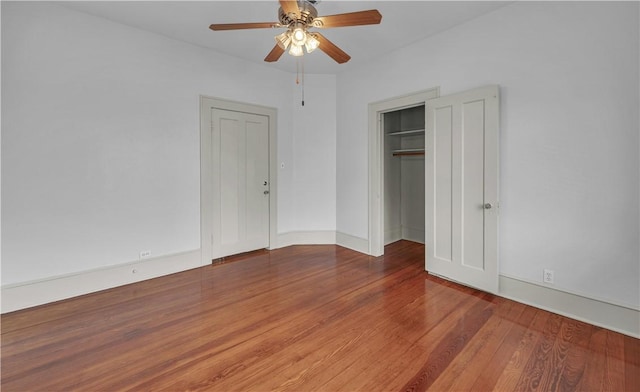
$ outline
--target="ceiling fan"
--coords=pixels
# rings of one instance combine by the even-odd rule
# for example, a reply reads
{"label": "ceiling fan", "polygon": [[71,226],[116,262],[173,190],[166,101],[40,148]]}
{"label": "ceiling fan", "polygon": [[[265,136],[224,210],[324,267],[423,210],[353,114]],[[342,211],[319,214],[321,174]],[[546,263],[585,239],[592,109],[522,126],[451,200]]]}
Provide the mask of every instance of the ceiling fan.
{"label": "ceiling fan", "polygon": [[324,16],[318,16],[314,5],[318,0],[279,0],[280,5],[278,22],[239,23],[217,24],[210,24],[210,29],[215,31],[245,29],[268,28],[288,28],[284,33],[275,36],[276,44],[269,54],[265,57],[264,61],[271,62],[277,61],[288,48],[291,56],[302,56],[305,50],[309,53],[318,48],[324,52],[337,62],[342,63],[349,61],[350,56],[318,32],[309,32],[308,28],[327,28],[379,24],[382,18],[378,10],[370,10]]}

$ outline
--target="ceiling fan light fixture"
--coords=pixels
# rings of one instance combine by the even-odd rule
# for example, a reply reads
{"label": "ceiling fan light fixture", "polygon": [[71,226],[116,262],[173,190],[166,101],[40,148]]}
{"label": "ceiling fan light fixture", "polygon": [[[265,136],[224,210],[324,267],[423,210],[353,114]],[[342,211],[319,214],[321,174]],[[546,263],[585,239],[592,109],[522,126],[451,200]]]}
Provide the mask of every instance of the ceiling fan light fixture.
{"label": "ceiling fan light fixture", "polygon": [[290,31],[286,31],[274,37],[276,42],[278,46],[284,50],[286,50],[289,46],[291,43]]}
{"label": "ceiling fan light fixture", "polygon": [[307,39],[307,33],[303,27],[295,27],[291,32],[290,36],[293,44],[299,46],[303,46],[305,43]]}
{"label": "ceiling fan light fixture", "polygon": [[292,43],[288,53],[291,55],[296,57],[301,56],[304,54],[302,46]]}
{"label": "ceiling fan light fixture", "polygon": [[307,53],[311,53],[312,52],[319,47],[320,43],[315,37],[313,33],[307,33],[307,38],[305,42],[305,46]]}

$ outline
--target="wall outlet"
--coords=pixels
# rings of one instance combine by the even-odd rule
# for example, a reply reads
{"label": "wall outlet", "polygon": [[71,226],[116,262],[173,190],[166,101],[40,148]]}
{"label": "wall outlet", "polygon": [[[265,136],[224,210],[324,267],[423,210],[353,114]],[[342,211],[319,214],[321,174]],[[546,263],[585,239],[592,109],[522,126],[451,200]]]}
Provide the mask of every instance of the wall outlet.
{"label": "wall outlet", "polygon": [[546,283],[553,284],[554,282],[554,272],[553,270],[545,269],[543,271],[543,282]]}
{"label": "wall outlet", "polygon": [[151,256],[151,251],[149,250],[144,250],[146,251],[141,251],[139,254],[140,259],[147,258]]}

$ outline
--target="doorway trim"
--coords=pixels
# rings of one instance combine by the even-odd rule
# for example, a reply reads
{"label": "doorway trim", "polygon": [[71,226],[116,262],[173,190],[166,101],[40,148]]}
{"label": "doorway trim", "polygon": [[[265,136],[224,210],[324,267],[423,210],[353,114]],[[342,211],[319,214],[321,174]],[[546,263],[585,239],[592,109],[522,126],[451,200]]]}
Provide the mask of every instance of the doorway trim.
{"label": "doorway trim", "polygon": [[213,160],[211,148],[211,109],[217,109],[262,115],[268,117],[269,131],[269,208],[269,249],[273,249],[277,243],[277,109],[274,108],[201,95],[200,100],[200,205],[201,265],[212,264],[212,247],[213,223],[212,204],[205,202],[213,200],[213,191],[212,187],[213,177]]}
{"label": "doorway trim", "polygon": [[387,112],[413,107],[425,104],[427,100],[438,98],[440,94],[440,87],[429,89],[368,104],[369,152],[369,217],[368,222],[369,254],[373,256],[379,256],[384,254],[384,154],[384,140],[382,120],[382,115]]}

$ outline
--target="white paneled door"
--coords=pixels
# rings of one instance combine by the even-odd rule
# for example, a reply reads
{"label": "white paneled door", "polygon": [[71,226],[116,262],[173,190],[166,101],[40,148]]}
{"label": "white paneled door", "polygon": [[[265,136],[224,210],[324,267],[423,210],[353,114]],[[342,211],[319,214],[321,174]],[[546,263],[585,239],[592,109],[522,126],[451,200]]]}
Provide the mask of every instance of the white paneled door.
{"label": "white paneled door", "polygon": [[426,101],[425,167],[425,190],[426,270],[433,273],[491,293],[498,293],[498,258],[497,254],[498,228],[498,145],[499,91],[497,86],[491,86]]}
{"label": "white paneled door", "polygon": [[216,258],[269,247],[269,120],[267,116],[212,108],[212,135],[211,139],[213,168],[212,173],[213,184],[212,257]]}

